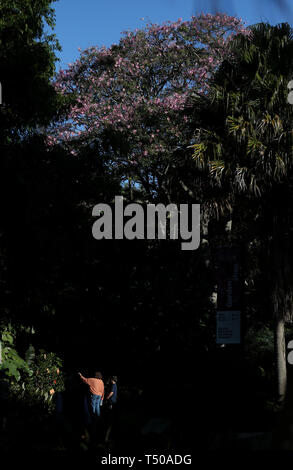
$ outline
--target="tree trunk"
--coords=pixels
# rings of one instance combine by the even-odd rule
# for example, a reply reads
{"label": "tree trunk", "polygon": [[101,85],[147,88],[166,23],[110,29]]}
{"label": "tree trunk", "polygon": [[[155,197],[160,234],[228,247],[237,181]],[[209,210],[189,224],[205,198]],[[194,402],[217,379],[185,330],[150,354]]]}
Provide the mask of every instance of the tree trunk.
{"label": "tree trunk", "polygon": [[[292,320],[293,292],[293,274],[290,260],[291,258],[290,239],[288,231],[288,227],[290,227],[290,220],[287,206],[283,207],[278,202],[277,206],[273,204],[272,213],[273,214],[272,223],[273,232],[271,253],[272,299],[273,317],[275,322],[274,333],[275,359],[278,401],[283,404],[285,398],[287,382],[286,353],[285,334],[285,322]],[[285,200],[285,198],[278,197],[280,201]]]}
{"label": "tree trunk", "polygon": [[[271,272],[273,281],[272,292],[272,297],[273,313],[275,321],[275,329],[274,333],[275,345],[275,359],[278,401],[283,405],[278,414],[278,418],[275,429],[273,433],[273,448],[276,450],[293,450],[293,392],[292,371],[289,366],[287,375],[287,363],[285,329],[285,322],[292,322],[293,316],[293,275],[291,262],[292,256],[291,237],[287,227],[292,227],[292,219],[286,203],[281,207],[279,203],[278,206],[273,208],[273,235]],[[286,201],[289,198],[283,197],[278,200]]]}
{"label": "tree trunk", "polygon": [[[288,375],[286,368],[286,362],[284,363],[284,346],[285,341],[284,332],[284,321],[281,320],[275,324],[275,352],[279,352],[276,356],[276,364],[278,383],[278,393],[280,397],[284,396],[284,388],[286,393],[283,407],[279,410],[277,417],[276,425],[272,435],[272,450],[293,450],[293,369],[292,371],[293,366],[289,365],[288,368]],[[286,348],[285,351],[285,361],[287,360],[286,353]]]}
{"label": "tree trunk", "polygon": [[283,403],[285,398],[287,383],[286,353],[285,336],[285,322],[283,318],[280,318],[275,321],[274,339],[275,343],[275,360],[277,383],[277,398],[279,403]]}

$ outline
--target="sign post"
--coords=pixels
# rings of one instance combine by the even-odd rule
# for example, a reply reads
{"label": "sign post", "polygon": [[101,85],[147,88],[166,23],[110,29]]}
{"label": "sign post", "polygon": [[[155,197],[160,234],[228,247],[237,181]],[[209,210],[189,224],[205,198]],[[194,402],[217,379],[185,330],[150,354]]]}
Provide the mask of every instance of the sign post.
{"label": "sign post", "polygon": [[240,313],[241,303],[240,254],[240,248],[228,246],[229,247],[220,247],[216,249],[216,266],[217,288],[217,329],[216,340],[217,344],[241,344],[241,311]]}

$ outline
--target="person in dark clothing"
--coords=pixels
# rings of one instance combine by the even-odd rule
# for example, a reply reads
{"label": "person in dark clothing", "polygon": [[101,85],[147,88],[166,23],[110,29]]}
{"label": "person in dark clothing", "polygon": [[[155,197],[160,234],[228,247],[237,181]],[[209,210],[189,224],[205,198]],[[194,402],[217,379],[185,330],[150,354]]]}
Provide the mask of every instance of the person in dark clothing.
{"label": "person in dark clothing", "polygon": [[109,409],[112,409],[114,404],[114,406],[115,406],[117,402],[117,377],[115,376],[111,376],[110,381],[111,387],[109,392],[107,396],[106,397],[107,402],[108,400]]}
{"label": "person in dark clothing", "polygon": [[113,434],[112,427],[113,429],[113,425],[115,429],[115,424],[117,412],[117,394],[118,396],[117,387],[117,377],[115,376],[111,376],[110,380],[110,384],[109,391],[106,395],[107,409],[107,422],[105,440],[105,444],[109,443],[110,437],[110,433],[111,435]]}

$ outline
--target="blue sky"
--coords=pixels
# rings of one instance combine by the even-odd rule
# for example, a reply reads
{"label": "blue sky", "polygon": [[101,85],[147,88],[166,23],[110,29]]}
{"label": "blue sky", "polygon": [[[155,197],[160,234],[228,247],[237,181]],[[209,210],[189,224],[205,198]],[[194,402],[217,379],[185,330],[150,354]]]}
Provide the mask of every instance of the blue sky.
{"label": "blue sky", "polygon": [[[173,21],[181,17],[185,20],[189,19],[191,15],[201,12],[212,13],[211,1],[205,0],[60,0],[54,4],[56,15],[56,27],[55,32],[63,49],[58,55],[61,60],[57,65],[57,69],[67,67],[68,63],[74,62],[79,56],[78,48],[84,49],[92,45],[109,46],[114,43],[118,43],[121,36],[121,32],[128,29],[132,30],[143,27],[146,22],[159,23],[169,20]],[[272,0],[223,0],[218,2],[221,6],[220,11],[240,17],[249,24],[256,23],[260,21],[268,21],[272,24],[286,21],[293,24],[293,7],[291,12],[282,11],[273,4]]]}

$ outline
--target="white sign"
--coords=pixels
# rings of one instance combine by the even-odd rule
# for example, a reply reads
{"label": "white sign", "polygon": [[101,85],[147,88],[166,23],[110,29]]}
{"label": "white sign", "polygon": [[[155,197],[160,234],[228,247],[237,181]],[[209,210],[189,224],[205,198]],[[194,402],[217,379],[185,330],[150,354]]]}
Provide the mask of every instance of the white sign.
{"label": "white sign", "polygon": [[240,325],[240,311],[217,311],[217,333],[216,340],[217,344],[241,344]]}

